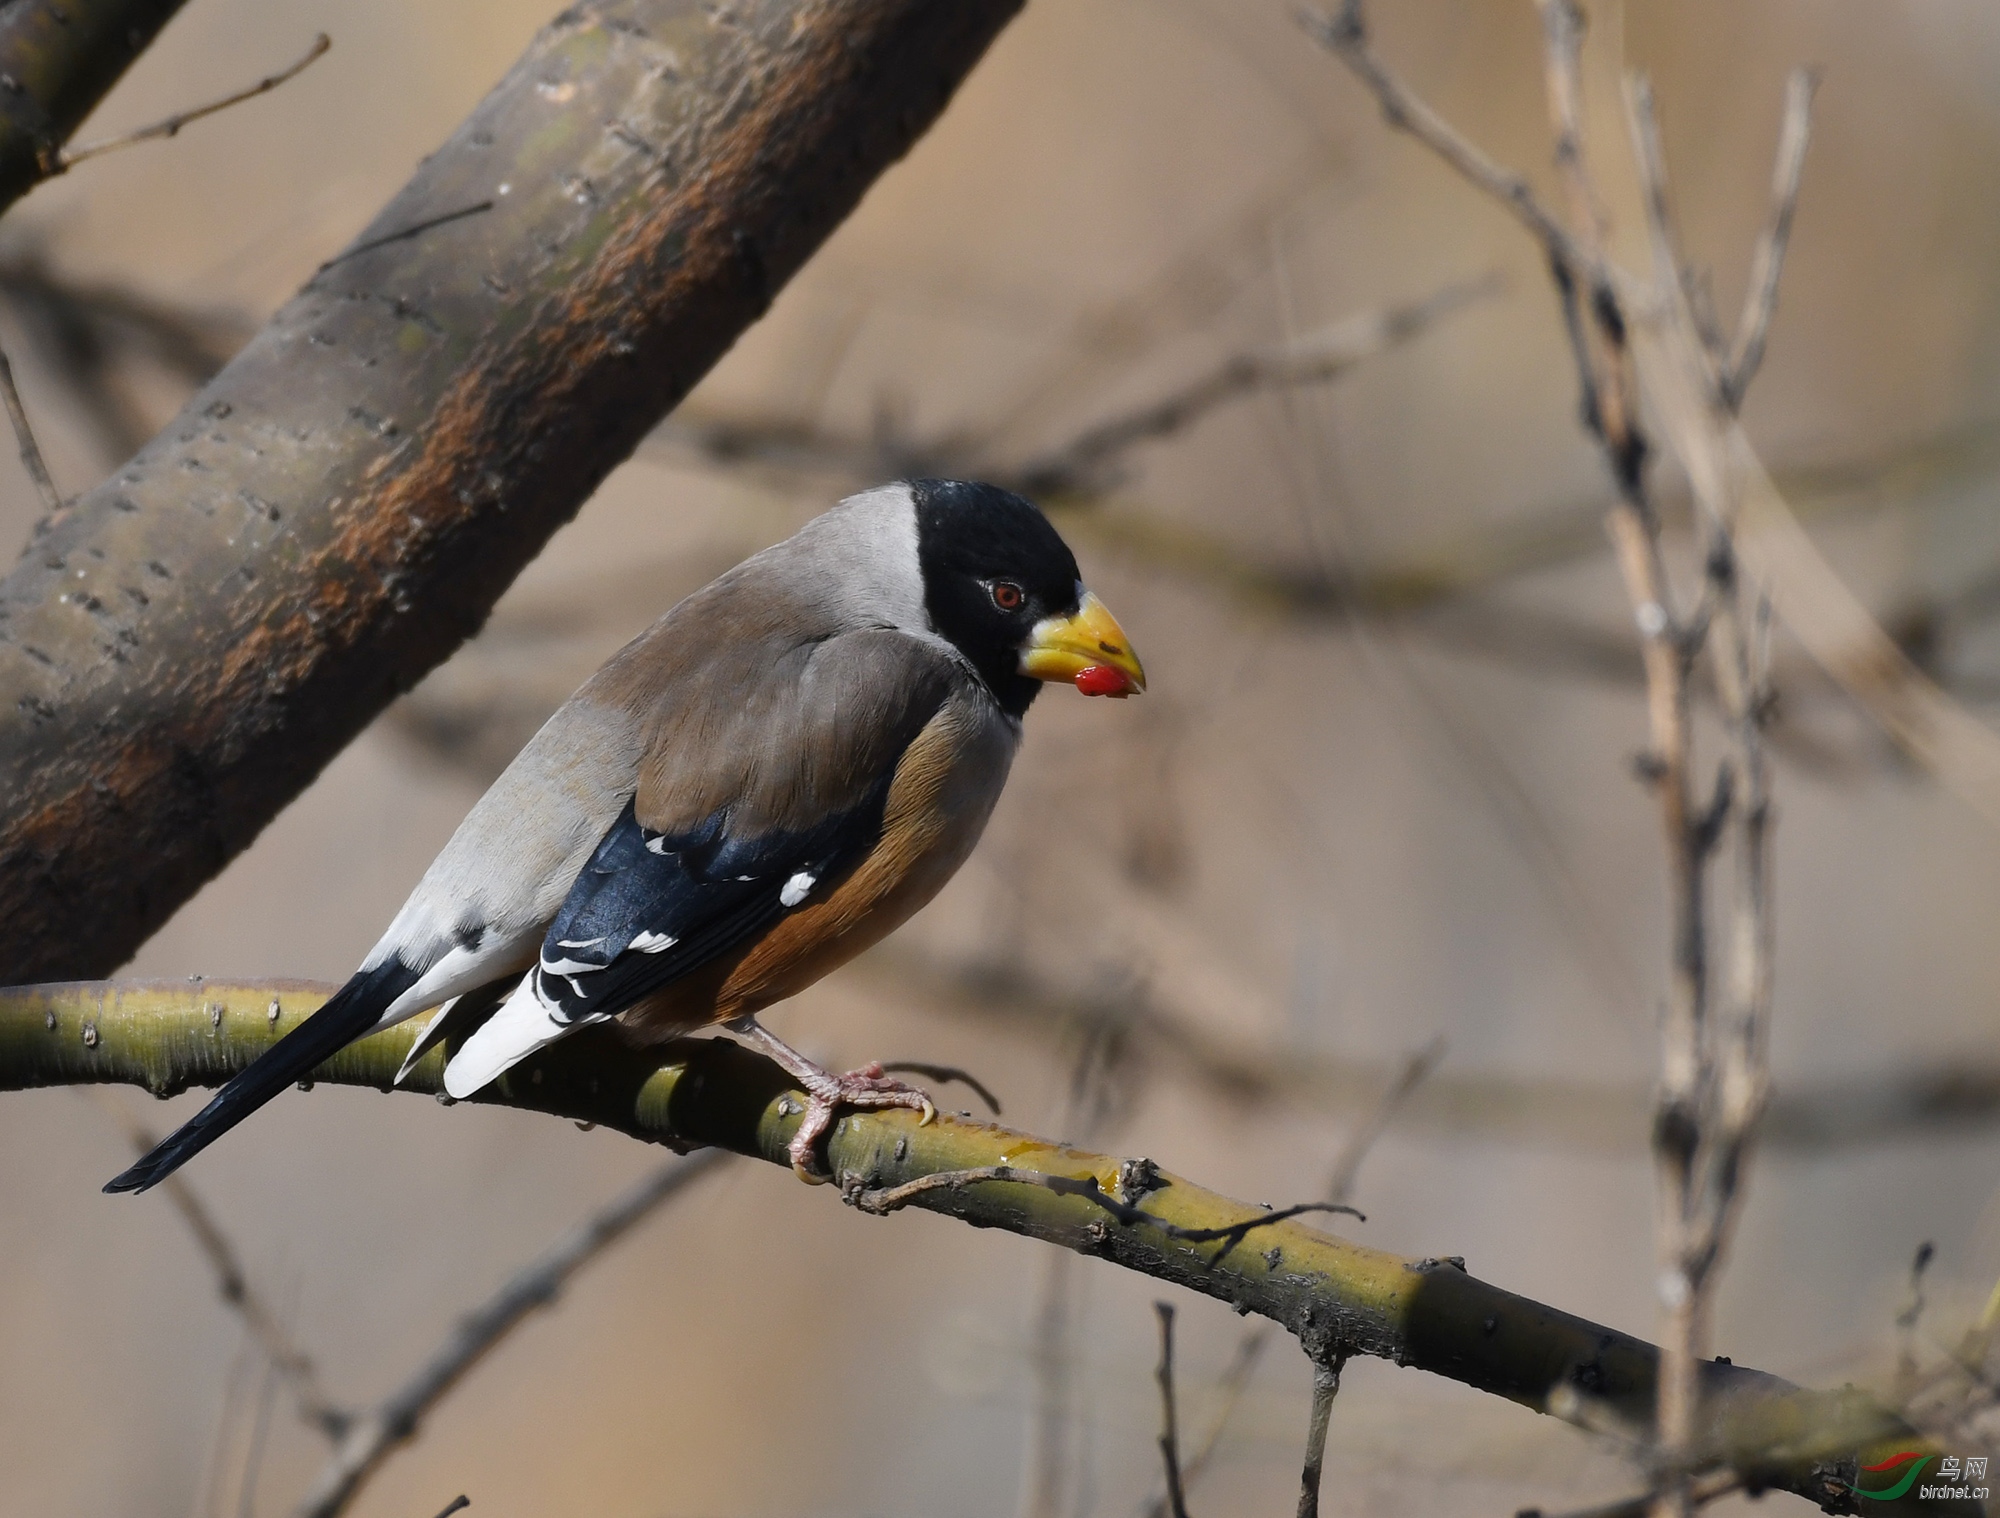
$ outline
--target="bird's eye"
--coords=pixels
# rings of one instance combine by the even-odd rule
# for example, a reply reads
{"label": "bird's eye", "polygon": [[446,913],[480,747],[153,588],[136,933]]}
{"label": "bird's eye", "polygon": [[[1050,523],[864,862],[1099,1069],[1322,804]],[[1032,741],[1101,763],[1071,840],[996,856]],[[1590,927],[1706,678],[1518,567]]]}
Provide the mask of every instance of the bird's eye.
{"label": "bird's eye", "polygon": [[1020,608],[1024,600],[1024,594],[1021,587],[1013,582],[999,581],[994,584],[991,589],[992,598],[996,606],[1005,611],[1012,611]]}

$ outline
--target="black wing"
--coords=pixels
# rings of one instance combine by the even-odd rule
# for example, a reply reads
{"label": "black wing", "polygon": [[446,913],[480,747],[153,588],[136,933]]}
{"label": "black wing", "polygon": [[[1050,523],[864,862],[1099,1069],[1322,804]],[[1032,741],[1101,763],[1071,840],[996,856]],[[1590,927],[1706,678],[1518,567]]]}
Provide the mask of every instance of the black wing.
{"label": "black wing", "polygon": [[544,941],[536,973],[538,998],[562,1021],[611,1016],[760,934],[815,892],[831,885],[868,854],[879,840],[892,772],[879,779],[859,804],[804,830],[732,835],[727,810],[715,812],[695,828],[676,833],[655,832],[640,825],[629,802],[573,885]]}

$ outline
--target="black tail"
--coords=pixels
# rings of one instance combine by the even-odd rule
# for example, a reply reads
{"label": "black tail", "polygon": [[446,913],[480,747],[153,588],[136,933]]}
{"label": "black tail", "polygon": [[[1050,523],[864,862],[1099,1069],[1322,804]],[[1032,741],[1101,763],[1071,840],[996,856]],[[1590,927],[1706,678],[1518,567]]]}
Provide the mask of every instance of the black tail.
{"label": "black tail", "polygon": [[197,1115],[103,1187],[106,1193],[145,1191],[165,1178],[284,1089],[374,1027],[384,1009],[417,980],[419,974],[393,958],[373,970],[357,973],[322,1007],[221,1088]]}

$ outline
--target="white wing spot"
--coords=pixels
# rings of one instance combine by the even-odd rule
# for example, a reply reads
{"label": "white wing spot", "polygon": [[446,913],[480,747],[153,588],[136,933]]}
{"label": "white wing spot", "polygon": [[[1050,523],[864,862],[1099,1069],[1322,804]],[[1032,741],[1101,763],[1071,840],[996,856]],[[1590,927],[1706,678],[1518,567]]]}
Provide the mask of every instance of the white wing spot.
{"label": "white wing spot", "polygon": [[570,949],[578,949],[595,947],[605,942],[608,935],[603,935],[589,940],[568,940],[558,941],[558,947]]}
{"label": "white wing spot", "polygon": [[798,905],[812,889],[816,882],[816,877],[811,873],[802,871],[789,878],[780,892],[780,902],[786,909]]}
{"label": "white wing spot", "polygon": [[659,835],[646,840],[645,847],[648,851],[661,856],[666,856],[670,852],[666,846],[666,835]]}
{"label": "white wing spot", "polygon": [[649,931],[640,933],[632,938],[628,946],[629,950],[648,954],[659,953],[672,946],[678,941],[674,935]]}

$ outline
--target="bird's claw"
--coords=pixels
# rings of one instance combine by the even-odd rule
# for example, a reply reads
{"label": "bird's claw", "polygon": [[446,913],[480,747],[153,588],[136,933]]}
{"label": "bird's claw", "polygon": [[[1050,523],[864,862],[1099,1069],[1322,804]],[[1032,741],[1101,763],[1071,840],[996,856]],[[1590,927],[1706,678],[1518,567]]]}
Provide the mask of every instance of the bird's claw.
{"label": "bird's claw", "polygon": [[818,1165],[818,1143],[832,1128],[837,1109],[878,1110],[900,1107],[919,1111],[919,1127],[935,1121],[937,1108],[927,1093],[885,1075],[881,1063],[874,1062],[843,1074],[821,1071],[799,1075],[806,1098],[806,1112],[787,1149],[794,1173],[810,1184],[823,1184],[832,1177]]}

